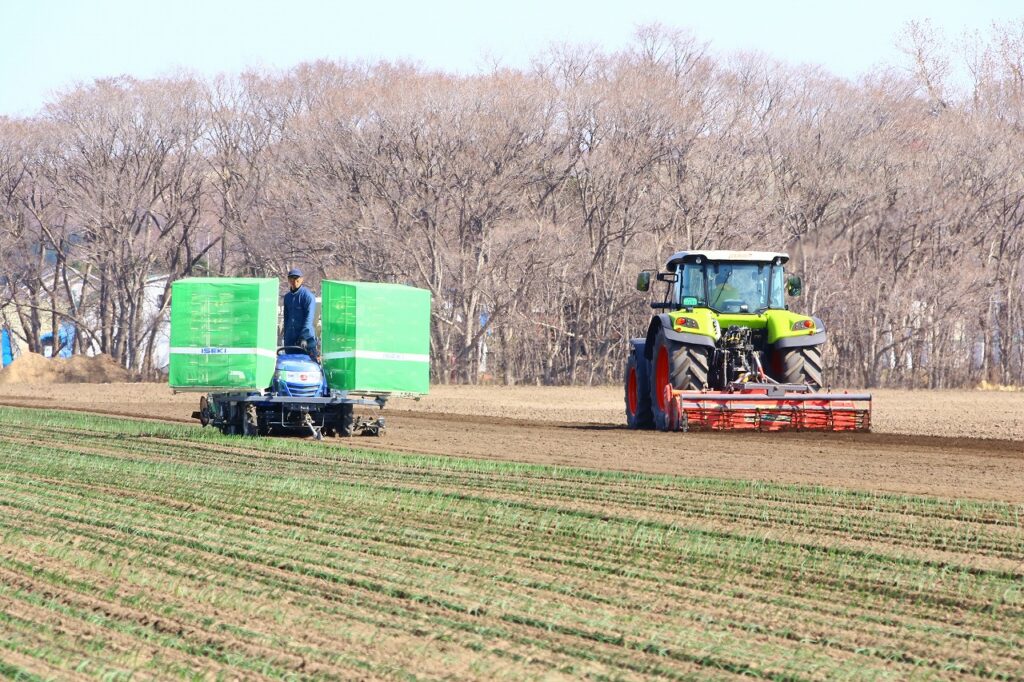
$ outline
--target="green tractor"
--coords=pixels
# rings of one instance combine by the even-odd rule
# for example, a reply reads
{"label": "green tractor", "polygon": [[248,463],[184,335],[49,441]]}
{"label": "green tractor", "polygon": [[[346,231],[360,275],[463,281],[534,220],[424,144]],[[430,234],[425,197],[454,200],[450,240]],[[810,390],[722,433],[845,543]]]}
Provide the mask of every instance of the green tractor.
{"label": "green tractor", "polygon": [[[651,428],[666,430],[689,411],[690,422],[713,423],[718,428],[814,428],[805,417],[810,412],[828,412],[837,406],[845,407],[848,396],[835,397],[817,392],[825,385],[821,351],[827,335],[821,319],[789,311],[786,299],[801,295],[801,278],[784,273],[789,255],[775,252],[706,250],[676,252],[656,278],[667,285],[663,300],[650,305],[659,312],[652,317],[645,337],[632,339],[625,374],[625,401],[628,427],[636,429]],[[739,419],[715,420],[704,413],[731,410],[743,413]],[[648,292],[653,272],[643,271],[638,278],[637,289]],[[757,413],[748,419],[747,411]]]}

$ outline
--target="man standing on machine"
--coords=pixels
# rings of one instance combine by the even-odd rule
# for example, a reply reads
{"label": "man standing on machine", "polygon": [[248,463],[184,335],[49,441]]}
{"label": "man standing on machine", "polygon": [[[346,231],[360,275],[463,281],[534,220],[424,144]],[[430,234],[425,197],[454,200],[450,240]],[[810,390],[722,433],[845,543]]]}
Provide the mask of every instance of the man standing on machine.
{"label": "man standing on machine", "polygon": [[303,272],[297,268],[293,268],[288,273],[289,291],[285,294],[283,304],[284,318],[283,322],[282,345],[287,346],[299,346],[305,348],[313,360],[319,362],[319,349],[314,327],[316,306],[315,294],[308,288],[303,286]]}

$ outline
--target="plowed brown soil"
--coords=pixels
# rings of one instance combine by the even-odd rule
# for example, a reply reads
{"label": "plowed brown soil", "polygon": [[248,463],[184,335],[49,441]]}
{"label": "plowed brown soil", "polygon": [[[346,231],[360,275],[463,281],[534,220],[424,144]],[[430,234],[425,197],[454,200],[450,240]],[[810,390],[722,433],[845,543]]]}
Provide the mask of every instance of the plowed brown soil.
{"label": "plowed brown soil", "polygon": [[[749,479],[1024,503],[1024,392],[950,391],[875,391],[872,434],[761,434],[707,433],[675,434],[629,431],[623,427],[621,388],[613,387],[440,387],[420,401],[396,400],[385,411],[389,433],[381,440],[357,440],[355,444],[403,451],[654,473]],[[163,384],[49,385],[14,384],[0,386],[0,404],[60,408],[188,422],[199,400],[196,394],[174,394]]]}

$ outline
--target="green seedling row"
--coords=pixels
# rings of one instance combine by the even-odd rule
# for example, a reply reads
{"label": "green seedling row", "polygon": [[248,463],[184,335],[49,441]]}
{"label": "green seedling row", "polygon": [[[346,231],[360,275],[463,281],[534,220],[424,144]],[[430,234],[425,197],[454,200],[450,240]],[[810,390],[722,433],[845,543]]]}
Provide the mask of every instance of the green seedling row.
{"label": "green seedling row", "polygon": [[437,456],[419,456],[301,440],[235,438],[184,426],[0,407],[0,660],[5,675],[33,679],[80,676],[91,678],[402,679],[690,679],[740,677],[785,680],[840,679],[1024,679],[1024,531],[1020,506],[769,483],[655,476]]}

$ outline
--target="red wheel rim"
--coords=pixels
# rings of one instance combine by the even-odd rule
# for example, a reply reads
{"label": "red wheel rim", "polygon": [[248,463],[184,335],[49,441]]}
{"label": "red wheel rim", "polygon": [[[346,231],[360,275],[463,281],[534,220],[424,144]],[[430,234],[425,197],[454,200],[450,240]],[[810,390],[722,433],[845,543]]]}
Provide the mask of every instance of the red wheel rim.
{"label": "red wheel rim", "polygon": [[665,387],[669,384],[669,362],[667,348],[663,346],[659,351],[656,359],[655,376],[655,385],[657,389],[656,393],[659,408],[663,413],[666,407],[664,391]]}
{"label": "red wheel rim", "polygon": [[632,367],[629,371],[627,383],[627,397],[630,414],[635,416],[637,412],[638,408],[637,381],[636,376],[636,368]]}

